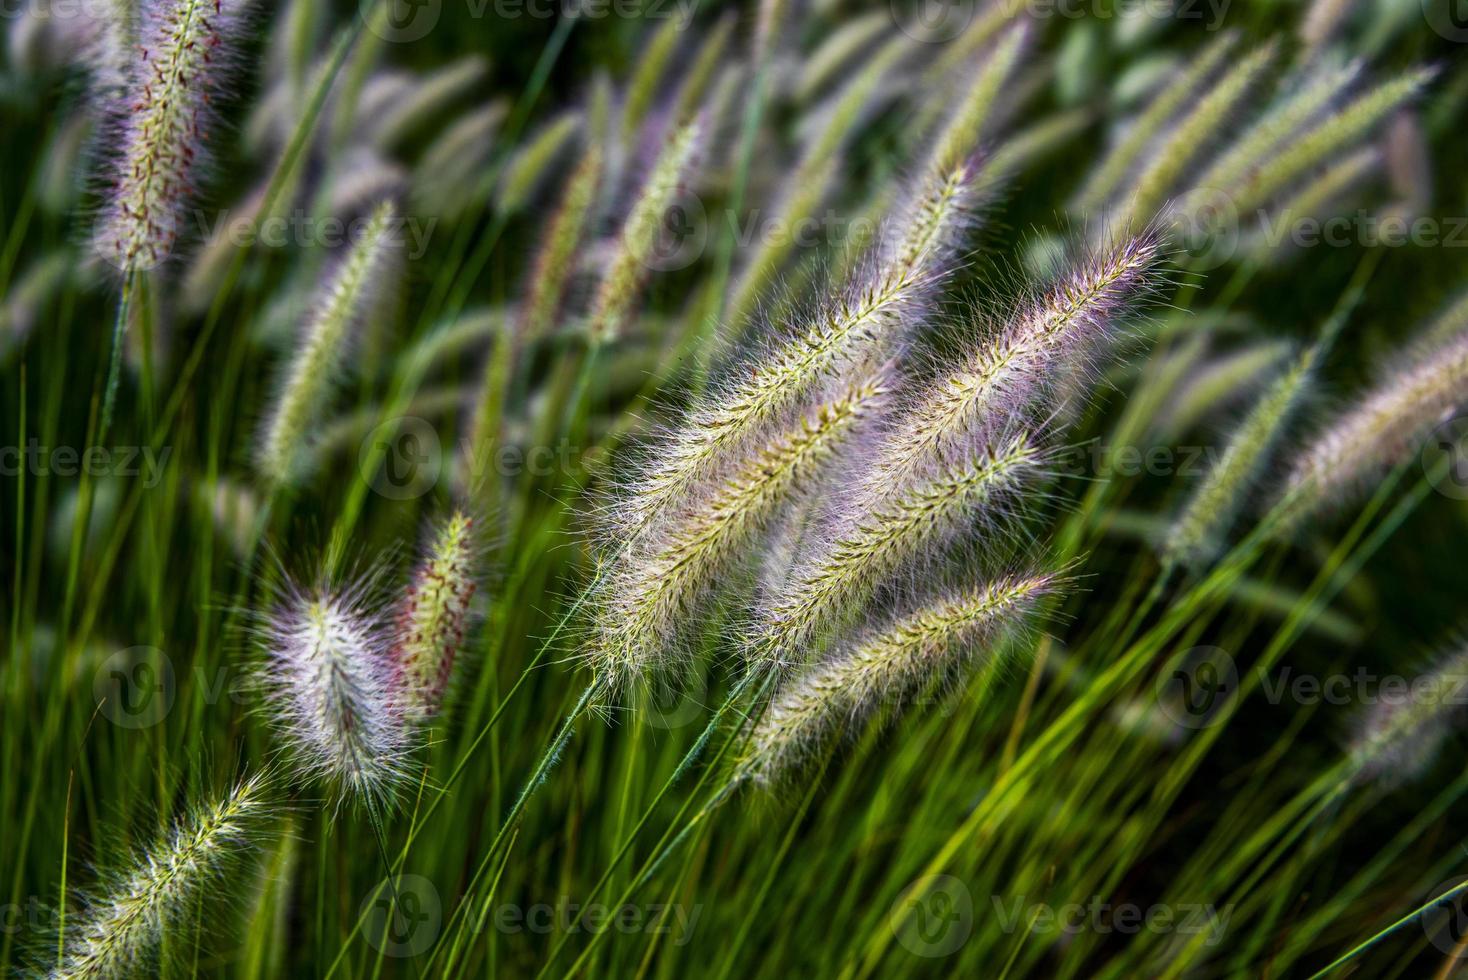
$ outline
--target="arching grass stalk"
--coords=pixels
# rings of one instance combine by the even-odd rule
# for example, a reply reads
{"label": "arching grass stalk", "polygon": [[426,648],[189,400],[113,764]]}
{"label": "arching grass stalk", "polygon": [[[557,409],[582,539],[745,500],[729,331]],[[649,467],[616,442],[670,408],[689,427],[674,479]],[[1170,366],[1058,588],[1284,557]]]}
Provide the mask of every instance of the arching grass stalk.
{"label": "arching grass stalk", "polygon": [[1468,891],[1468,880],[1430,900],[1347,952],[1310,977],[1309,980],[1320,980],[1374,947],[1387,938],[1413,922],[1423,917],[1434,908],[1451,907],[1458,897]]}
{"label": "arching grass stalk", "polygon": [[469,900],[506,836],[517,824],[526,804],[536,789],[544,783],[550,771],[559,760],[574,731],[575,724],[586,712],[599,688],[598,682],[594,680],[583,691],[576,704],[566,716],[559,730],[546,749],[530,778],[526,782],[512,807],[505,817],[479,865],[465,887],[464,896],[447,923],[441,937],[424,970],[431,970],[443,950],[447,936],[469,907]]}
{"label": "arching grass stalk", "polygon": [[[583,905],[589,907],[600,895],[665,796],[697,760],[727,713],[732,708],[755,678],[764,677],[755,695],[756,701],[760,703],[776,675],[770,671],[761,673],[750,671],[733,688],[673,772],[659,789],[609,862],[603,873],[584,900]],[[653,850],[654,855],[662,855],[673,828],[698,794],[709,775],[716,771],[728,750],[739,740],[739,729],[731,732],[680,808],[670,826]],[[575,929],[567,931],[550,951],[537,974],[537,980],[546,976],[550,968],[569,941]],[[646,864],[633,877],[634,886],[644,880],[648,868]],[[623,895],[617,907],[624,904],[630,893]]]}
{"label": "arching grass stalk", "polygon": [[[765,672],[766,681],[757,693],[757,707],[755,712],[746,718],[744,725],[732,731],[690,792],[651,851],[650,855],[637,870],[614,904],[616,908],[624,907],[635,891],[647,882],[662,864],[732,793],[739,783],[735,779],[726,780],[682,828],[677,829],[710,776],[716,771],[728,751],[737,746],[741,753],[748,742],[753,724],[758,722],[766,703],[764,695],[777,675],[773,672]],[[563,975],[563,980],[569,980],[577,974],[600,943],[606,931],[594,932],[592,940]],[[555,947],[540,971],[537,980],[544,977],[559,951],[570,940],[568,935]]]}
{"label": "arching grass stalk", "polygon": [[[984,799],[956,829],[914,880],[916,886],[949,865],[964,843],[1001,810],[1012,793],[1023,791],[1035,769],[1042,769],[1047,756],[1062,752],[1082,731],[1091,706],[1112,697],[1145,665],[1153,660],[1168,638],[1193,619],[1196,605],[1219,594],[1256,559],[1287,518],[1294,496],[1288,494],[1219,564],[1212,574],[1172,607],[1169,614],[1104,673],[1095,678],[1086,698],[1072,704],[994,785]],[[1326,592],[1334,594],[1385,541],[1431,489],[1434,474],[1427,474],[1363,542],[1366,530],[1396,485],[1401,468],[1380,487],[1372,502],[1342,540],[1300,604],[1275,635],[1260,660],[1261,668],[1251,673],[1237,695],[1222,710],[1225,723],[1267,670],[1299,635],[1307,618],[1321,607]],[[890,934],[877,929],[869,937],[863,955],[843,972],[843,977],[869,977],[880,962],[891,936],[903,925],[895,920]],[[1194,767],[1226,724],[1216,724],[1190,747]],[[1168,781],[1156,791],[1165,798],[1181,790],[1183,778]]]}
{"label": "arching grass stalk", "polygon": [[115,400],[120,381],[122,354],[130,311],[134,281],[136,273],[130,270],[124,274],[120,289],[118,306],[112,339],[112,347],[104,389],[101,420],[97,437],[99,444],[105,439],[110,429]]}

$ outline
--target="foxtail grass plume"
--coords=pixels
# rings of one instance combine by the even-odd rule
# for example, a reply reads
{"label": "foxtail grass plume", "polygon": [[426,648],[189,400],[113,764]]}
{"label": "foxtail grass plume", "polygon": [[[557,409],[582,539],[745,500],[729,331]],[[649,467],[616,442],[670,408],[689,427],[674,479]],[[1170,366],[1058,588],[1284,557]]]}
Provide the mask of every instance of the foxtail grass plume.
{"label": "foxtail grass plume", "polygon": [[1271,340],[1250,344],[1199,363],[1196,355],[1185,368],[1186,373],[1180,376],[1172,394],[1158,413],[1151,429],[1165,442],[1174,442],[1190,431],[1204,419],[1229,406],[1238,404],[1240,399],[1257,393],[1261,382],[1266,383],[1277,377],[1294,352],[1294,346],[1286,340]]}
{"label": "foxtail grass plume", "polygon": [[1259,249],[1273,249],[1277,256],[1287,252],[1295,243],[1289,235],[1281,235],[1279,230],[1296,227],[1300,221],[1307,219],[1323,220],[1340,211],[1346,198],[1381,169],[1382,157],[1378,147],[1368,146],[1349,154],[1303,183],[1292,193],[1285,195],[1246,242],[1247,247]]}
{"label": "foxtail grass plume", "polygon": [[522,352],[550,332],[566,299],[576,263],[576,256],[594,216],[597,193],[603,178],[604,159],[599,146],[588,145],[580,162],[567,180],[562,195],[548,222],[534,258],[526,296],[512,329],[501,332],[486,361],[483,376],[472,409],[466,484],[470,492],[491,488],[491,464],[500,444],[503,415]]}
{"label": "foxtail grass plume", "polygon": [[1022,503],[1023,490],[1037,481],[1044,471],[1045,456],[1026,434],[1002,436],[954,464],[935,468],[934,472],[877,500],[859,497],[856,507],[837,508],[834,525],[797,567],[786,590],[767,601],[761,630],[751,645],[750,654],[756,663],[779,666],[806,659],[807,647],[844,622],[850,622],[876,590],[908,564],[937,552],[962,530],[977,525],[992,530],[1001,527]]}
{"label": "foxtail grass plume", "polygon": [[100,980],[166,975],[159,958],[159,946],[176,928],[181,936],[200,913],[200,903],[211,897],[211,892],[229,885],[228,873],[249,853],[274,814],[267,779],[258,773],[242,780],[224,798],[192,806],[166,837],[138,855],[132,867],[101,885],[78,922],[67,921],[64,953],[51,978],[96,978]]}
{"label": "foxtail grass plume", "polygon": [[1369,133],[1392,113],[1418,95],[1436,73],[1433,68],[1410,71],[1370,89],[1328,116],[1297,132],[1264,161],[1247,168],[1217,188],[1227,195],[1241,214],[1246,214],[1268,201],[1312,168],[1338,159],[1344,150]]}
{"label": "foxtail grass plume", "polygon": [[1463,706],[1468,699],[1468,649],[1459,648],[1441,659],[1432,670],[1414,679],[1406,691],[1393,698],[1383,688],[1378,697],[1357,719],[1350,748],[1355,780],[1364,783],[1375,783],[1391,788],[1423,776],[1438,756],[1443,744],[1464,722]]}
{"label": "foxtail grass plume", "polygon": [[1405,459],[1420,446],[1432,430],[1468,401],[1468,333],[1436,345],[1423,347],[1414,358],[1365,395],[1314,438],[1298,457],[1287,479],[1286,490],[1290,518],[1296,522],[1334,500],[1350,497],[1387,469]]}
{"label": "foxtail grass plume", "polygon": [[930,168],[945,172],[962,164],[976,149],[996,113],[1000,96],[1017,63],[1030,35],[1030,23],[1022,20],[1007,30],[995,45],[989,56],[981,61],[963,91],[963,96],[939,135],[930,155]]}
{"label": "foxtail grass plume", "polygon": [[552,327],[564,300],[578,247],[593,216],[597,192],[601,182],[604,162],[601,149],[590,145],[575,169],[567,180],[559,202],[548,224],[534,261],[533,271],[517,334],[520,343],[530,343],[545,335]]}
{"label": "foxtail grass plume", "polygon": [[670,208],[693,170],[702,139],[703,124],[696,120],[676,130],[668,140],[624,222],[617,245],[599,285],[593,304],[588,330],[593,343],[601,347],[617,340],[633,310],[641,289],[654,270],[662,227]]}
{"label": "foxtail grass plume", "polygon": [[1239,39],[1235,32],[1226,32],[1209,44],[1178,76],[1169,80],[1092,172],[1076,201],[1076,210],[1083,212],[1093,212],[1111,200],[1130,175],[1143,165],[1147,148],[1159,140],[1166,126],[1203,87],[1205,82],[1230,54]]}
{"label": "foxtail grass plume", "polygon": [[1150,162],[1138,177],[1126,207],[1117,213],[1113,227],[1125,228],[1151,219],[1163,206],[1183,175],[1202,149],[1217,141],[1254,87],[1267,72],[1275,57],[1275,47],[1271,42],[1245,57],[1208,88],[1189,113],[1178,122],[1166,140],[1153,154]]}
{"label": "foxtail grass plume", "polygon": [[632,142],[639,128],[647,117],[666,80],[677,42],[683,32],[678,19],[670,18],[650,39],[629,80],[623,106],[622,134],[624,141]]}
{"label": "foxtail grass plume", "polygon": [[[715,83],[737,23],[737,15],[731,10],[722,17],[706,35],[679,83],[669,116],[672,124],[681,124],[694,116]],[[718,113],[713,113],[711,118],[718,119]]]}
{"label": "foxtail grass plume", "polygon": [[645,678],[650,669],[668,665],[679,638],[701,602],[751,547],[779,512],[812,491],[840,448],[850,443],[858,427],[878,413],[889,388],[883,371],[862,378],[761,439],[707,489],[692,496],[681,510],[616,557],[602,590],[602,607],[590,657],[593,668],[614,689]]}
{"label": "foxtail grass plume", "polygon": [[325,286],[319,306],[306,324],[301,347],[286,368],[281,390],[264,426],[257,457],[258,470],[267,481],[278,485],[289,484],[301,476],[311,430],[319,423],[344,364],[353,331],[370,312],[375,301],[387,286],[388,271],[398,252],[394,238],[394,207],[385,201],[375,210],[363,234]]}
{"label": "foxtail grass plume", "polygon": [[1211,561],[1218,555],[1236,518],[1254,490],[1288,424],[1309,392],[1318,348],[1309,349],[1263,393],[1231,437],[1221,458],[1212,466],[1171,527],[1163,549],[1167,562],[1198,567]]}
{"label": "foxtail grass plume", "polygon": [[904,484],[914,472],[951,461],[1000,432],[1010,430],[1032,415],[1051,416],[1055,406],[1046,404],[1061,378],[1072,376],[1077,364],[1112,340],[1123,314],[1152,291],[1162,244],[1156,236],[1143,235],[1096,253],[1061,278],[1041,299],[1030,303],[995,335],[977,345],[960,368],[937,381],[897,423],[867,482],[878,491]]}
{"label": "foxtail grass plume", "polygon": [[395,700],[411,719],[431,718],[439,712],[454,675],[455,666],[469,626],[471,603],[478,586],[477,568],[478,556],[473,519],[461,510],[452,514],[435,532],[424,557],[414,571],[410,587],[398,606],[391,657],[397,691]]}
{"label": "foxtail grass plume", "polygon": [[903,329],[925,313],[937,290],[947,281],[971,225],[978,198],[973,160],[951,171],[930,176],[896,223],[897,236],[884,254],[885,262],[777,345],[754,366],[708,398],[704,406],[695,410],[626,500],[619,517],[629,531],[635,531],[716,467],[731,449],[750,437],[758,428],[824,380],[841,376],[859,364],[879,362],[900,339]]}
{"label": "foxtail grass plume", "polygon": [[505,213],[518,213],[531,201],[548,174],[554,171],[553,163],[575,142],[583,127],[583,119],[579,113],[568,113],[552,121],[531,137],[506,165],[497,190],[498,207]]}
{"label": "foxtail grass plume", "polygon": [[736,777],[769,787],[787,782],[813,754],[841,731],[851,734],[869,718],[887,709],[899,709],[917,695],[968,667],[994,662],[1012,633],[1021,628],[1041,599],[1058,591],[1061,579],[1052,574],[1000,578],[934,602],[886,627],[870,632],[789,680],[754,727],[747,751],[736,768]]}
{"label": "foxtail grass plume", "polygon": [[850,18],[830,32],[802,63],[794,94],[796,101],[807,105],[861,55],[869,49],[891,27],[891,17],[887,11],[881,10]]}
{"label": "foxtail grass plume", "polygon": [[1352,64],[1340,69],[1318,71],[1249,128],[1207,168],[1197,182],[1198,187],[1223,190],[1237,187],[1240,180],[1261,166],[1304,126],[1308,125],[1342,92],[1350,86],[1359,72],[1359,65]]}
{"label": "foxtail grass plume", "polygon": [[[881,83],[891,75],[910,50],[905,38],[896,38],[883,45],[840,88],[820,114],[818,130],[807,139],[801,159],[782,190],[776,209],[783,225],[790,228],[815,214],[834,183],[841,159],[840,150],[860,129],[858,124],[862,115],[870,110],[882,88]],[[796,235],[767,236],[747,259],[725,313],[737,331],[744,329],[782,266],[796,248]]]}
{"label": "foxtail grass plume", "polygon": [[328,785],[338,801],[362,802],[373,812],[392,801],[414,744],[398,693],[397,672],[384,647],[382,618],[362,587],[335,589],[323,586],[302,589],[287,584],[279,603],[265,618],[258,632],[266,661],[258,675],[269,715],[295,762],[308,777]]}
{"label": "foxtail grass plume", "polygon": [[421,131],[425,120],[439,115],[481,84],[489,70],[488,62],[480,55],[471,55],[459,59],[415,82],[398,98],[392,100],[367,121],[371,127],[371,141],[379,150],[390,152],[405,145],[411,136]]}
{"label": "foxtail grass plume", "polygon": [[107,261],[125,273],[154,268],[169,257],[179,235],[183,208],[193,193],[204,158],[210,123],[211,100],[219,94],[230,48],[237,40],[245,2],[232,0],[147,0],[138,6],[140,48],[128,68],[126,89],[116,110],[116,164],[95,236],[96,249]]}

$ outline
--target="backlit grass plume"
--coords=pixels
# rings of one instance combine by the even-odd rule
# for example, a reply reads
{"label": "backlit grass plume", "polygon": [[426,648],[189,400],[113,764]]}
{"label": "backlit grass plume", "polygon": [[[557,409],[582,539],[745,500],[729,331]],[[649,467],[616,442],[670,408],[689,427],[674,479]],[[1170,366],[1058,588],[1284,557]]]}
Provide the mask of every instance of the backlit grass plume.
{"label": "backlit grass plume", "polygon": [[165,837],[138,854],[133,866],[101,884],[78,922],[67,922],[64,952],[59,964],[49,975],[55,978],[126,978],[164,974],[157,949],[163,941],[193,934],[193,926],[205,903],[231,884],[230,872],[237,867],[276,812],[269,798],[267,779],[258,773],[242,780],[224,798],[190,806],[187,812]]}
{"label": "backlit grass plume", "polygon": [[1444,743],[1464,722],[1464,705],[1468,703],[1468,651],[1460,648],[1439,660],[1432,670],[1413,679],[1407,689],[1393,693],[1385,686],[1377,692],[1377,699],[1358,716],[1350,748],[1356,779],[1363,782],[1376,782],[1391,788],[1423,776],[1436,759]]}
{"label": "backlit grass plume", "polygon": [[837,377],[862,361],[879,359],[924,312],[951,272],[977,207],[976,163],[971,160],[952,170],[931,175],[895,223],[896,234],[884,254],[884,263],[803,324],[694,410],[629,496],[619,517],[634,531],[722,461],[725,453],[751,436],[760,426],[827,378]]}
{"label": "backlit grass plume", "polygon": [[757,662],[783,664],[804,659],[810,643],[842,623],[851,621],[875,591],[908,563],[932,555],[963,529],[975,526],[993,529],[1019,508],[1023,491],[1043,473],[1045,456],[1027,434],[1002,436],[956,463],[935,468],[934,472],[876,501],[863,497],[837,508],[833,528],[822,534],[811,555],[798,565],[787,589],[767,602],[760,633],[752,645],[751,654]]}
{"label": "backlit grass plume", "polygon": [[374,812],[390,802],[403,776],[413,741],[398,689],[398,673],[386,648],[383,617],[363,586],[338,588],[322,585],[305,588],[287,584],[274,608],[265,614],[257,632],[266,659],[257,676],[265,697],[266,710],[295,763],[307,778],[328,785],[337,800],[364,803]]}
{"label": "backlit grass plume", "polygon": [[1007,634],[1020,627],[1042,598],[1055,592],[1060,582],[1053,574],[1001,578],[941,599],[881,629],[873,630],[792,678],[778,693],[753,730],[747,751],[736,771],[736,777],[767,785],[780,783],[792,776],[812,753],[842,729],[852,735],[866,719],[887,709],[899,709],[915,696],[949,678],[960,669],[993,661],[1003,648]]}
{"label": "backlit grass plume", "polygon": [[657,253],[663,223],[692,171],[701,144],[703,124],[696,120],[676,130],[668,140],[645,182],[622,227],[615,250],[603,275],[593,302],[588,329],[593,343],[599,346],[612,343],[619,337],[645,283],[662,259]]}
{"label": "backlit grass plume", "polygon": [[1234,521],[1249,498],[1290,421],[1308,393],[1317,353],[1314,347],[1299,358],[1290,370],[1274,381],[1253,406],[1229,440],[1221,458],[1212,466],[1173,524],[1163,547],[1167,561],[1196,566],[1210,562],[1219,552]]}
{"label": "backlit grass plume", "polygon": [[1351,497],[1374,478],[1414,453],[1435,427],[1448,419],[1454,410],[1468,403],[1468,334],[1462,334],[1441,343],[1422,348],[1412,358],[1315,436],[1300,454],[1286,481],[1291,519],[1298,521],[1334,500]]}
{"label": "backlit grass plume", "polygon": [[390,658],[397,688],[396,701],[410,718],[427,718],[438,714],[451,681],[470,620],[471,603],[478,587],[476,531],[473,519],[462,510],[454,512],[435,532],[423,558],[414,570],[409,590],[399,603]]}
{"label": "backlit grass plume", "polygon": [[906,480],[915,469],[947,461],[1035,413],[1045,417],[1054,411],[1046,397],[1113,339],[1122,315],[1156,286],[1156,267],[1162,247],[1158,238],[1149,235],[1129,239],[1117,247],[1095,253],[1064,276],[1040,299],[1030,302],[993,336],[977,344],[959,369],[938,379],[896,425],[867,482],[879,493]]}
{"label": "backlit grass plume", "polygon": [[148,0],[137,5],[139,49],[130,66],[123,103],[116,108],[116,170],[108,178],[111,185],[94,238],[98,251],[107,261],[124,272],[153,268],[169,257],[180,232],[182,211],[193,192],[204,159],[210,124],[210,102],[219,92],[230,45],[235,44],[245,3],[240,0]]}
{"label": "backlit grass plume", "polygon": [[257,469],[265,480],[273,484],[289,484],[300,476],[309,447],[309,436],[320,420],[343,369],[354,330],[370,312],[375,299],[382,295],[391,265],[396,256],[394,207],[385,201],[376,208],[362,235],[326,284],[321,302],[305,326],[301,347],[286,367],[278,396],[268,415],[258,448]]}
{"label": "backlit grass plume", "polygon": [[643,678],[652,666],[667,666],[700,603],[755,545],[758,537],[779,511],[812,490],[835,454],[851,441],[855,428],[878,411],[888,388],[882,372],[861,379],[755,443],[749,453],[645,537],[616,557],[607,577],[599,623],[589,658],[598,675],[615,688]]}

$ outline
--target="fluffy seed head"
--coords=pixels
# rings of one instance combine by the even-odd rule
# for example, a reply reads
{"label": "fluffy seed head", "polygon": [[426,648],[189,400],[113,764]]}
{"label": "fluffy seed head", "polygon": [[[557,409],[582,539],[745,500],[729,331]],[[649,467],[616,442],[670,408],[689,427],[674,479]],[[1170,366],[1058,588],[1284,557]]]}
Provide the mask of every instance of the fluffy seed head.
{"label": "fluffy seed head", "polygon": [[1020,626],[1042,597],[1055,591],[1059,584],[1056,575],[1002,578],[933,603],[915,613],[860,638],[790,681],[778,694],[754,730],[747,753],[737,766],[737,778],[749,779],[766,786],[786,781],[809,755],[843,727],[850,731],[886,706],[901,708],[911,697],[962,668],[992,659],[1001,648],[1004,634]]}
{"label": "fluffy seed head", "polygon": [[1399,697],[1387,697],[1385,693],[1358,718],[1350,747],[1356,781],[1396,786],[1422,776],[1435,760],[1444,742],[1463,721],[1464,696],[1468,693],[1468,650],[1460,649],[1447,656],[1431,671],[1415,679],[1407,692]]}
{"label": "fluffy seed head", "polygon": [[1049,416],[1056,406],[1047,403],[1060,380],[1113,337],[1122,314],[1152,289],[1161,245],[1155,236],[1143,236],[1096,254],[1060,279],[1043,298],[1029,304],[1000,331],[977,346],[961,367],[933,386],[895,428],[867,483],[877,490],[901,485],[925,466],[942,465],[1034,415]]}
{"label": "fluffy seed head", "polygon": [[381,644],[381,620],[361,589],[335,590],[323,586],[301,591],[291,586],[259,630],[266,661],[259,675],[270,717],[298,763],[311,778],[323,780],[343,800],[361,801],[372,807],[389,802],[403,776],[411,744],[402,706],[397,702],[396,672]]}
{"label": "fluffy seed head", "polygon": [[414,572],[410,588],[399,604],[391,656],[397,690],[395,699],[410,718],[429,718],[438,713],[451,680],[455,663],[469,624],[471,602],[479,584],[476,574],[477,556],[473,520],[461,510],[454,513],[435,533],[423,559]]}
{"label": "fluffy seed head", "polygon": [[525,144],[507,164],[497,192],[499,206],[505,213],[516,213],[525,207],[534,196],[554,163],[581,132],[583,121],[579,114],[571,113],[562,116],[548,124],[530,139]]}
{"label": "fluffy seed head", "polygon": [[603,345],[615,341],[620,335],[642,288],[656,266],[660,232],[670,208],[693,170],[702,138],[703,124],[697,119],[674,132],[662,151],[624,223],[616,249],[598,288],[590,317],[589,330],[594,343]]}
{"label": "fluffy seed head", "polygon": [[884,251],[884,262],[806,324],[692,413],[624,507],[623,520],[633,532],[676,500],[687,488],[715,468],[730,450],[823,381],[841,377],[861,364],[883,361],[905,322],[920,316],[949,275],[971,219],[976,200],[974,164],[970,161],[955,169],[931,176],[898,219],[892,246]]}
{"label": "fluffy seed head", "polygon": [[607,581],[599,625],[590,656],[594,669],[615,688],[644,677],[651,666],[668,664],[680,631],[686,627],[701,600],[717,588],[719,579],[739,560],[780,509],[814,488],[832,457],[848,442],[856,427],[879,410],[887,389],[881,373],[860,380],[758,441],[738,464],[716,479],[705,492],[693,495],[686,505],[620,556]]}
{"label": "fluffy seed head", "polygon": [[251,847],[273,814],[266,778],[258,774],[242,780],[223,798],[192,807],[167,836],[139,855],[133,866],[103,886],[77,923],[67,921],[67,943],[60,963],[49,975],[55,978],[130,978],[155,972],[158,946],[169,932],[195,920],[199,902],[223,881],[223,876]]}
{"label": "fluffy seed head", "polygon": [[394,239],[394,208],[385,201],[375,210],[364,233],[326,284],[323,298],[305,328],[302,346],[287,367],[280,393],[263,430],[256,465],[268,482],[287,485],[300,477],[308,447],[308,437],[329,402],[336,379],[341,372],[354,327],[370,312],[374,300],[384,290],[390,268],[400,252]]}
{"label": "fluffy seed head", "polygon": [[154,0],[141,4],[140,49],[129,68],[125,93],[116,111],[117,166],[95,236],[95,245],[101,257],[124,272],[153,268],[168,258],[179,235],[182,209],[192,193],[205,152],[211,99],[219,93],[227,46],[236,39],[244,3],[239,0]]}
{"label": "fluffy seed head", "polygon": [[1421,352],[1318,435],[1299,457],[1287,481],[1291,519],[1297,521],[1331,500],[1351,496],[1374,477],[1399,462],[1418,447],[1435,426],[1468,401],[1468,334]]}
{"label": "fluffy seed head", "polygon": [[961,461],[874,502],[864,497],[857,498],[857,512],[838,513],[837,528],[791,578],[791,586],[767,605],[762,631],[750,652],[756,662],[778,666],[805,659],[808,644],[838,624],[852,620],[870,596],[901,567],[945,544],[955,532],[975,523],[997,524],[1006,516],[1021,489],[1040,473],[1044,458],[1027,435],[1005,436]]}
{"label": "fluffy seed head", "polygon": [[1220,550],[1233,523],[1255,486],[1284,430],[1308,392],[1316,356],[1314,348],[1303,355],[1291,369],[1273,383],[1259,399],[1229,441],[1222,457],[1209,471],[1171,527],[1163,550],[1169,562],[1200,566],[1212,560]]}

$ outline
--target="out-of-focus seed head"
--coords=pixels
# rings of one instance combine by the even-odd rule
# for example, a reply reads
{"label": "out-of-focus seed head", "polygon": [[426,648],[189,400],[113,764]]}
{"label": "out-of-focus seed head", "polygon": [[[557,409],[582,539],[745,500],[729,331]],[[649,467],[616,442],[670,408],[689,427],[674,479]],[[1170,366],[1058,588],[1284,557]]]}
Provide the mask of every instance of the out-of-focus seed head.
{"label": "out-of-focus seed head", "polygon": [[472,602],[478,588],[479,548],[477,544],[475,522],[465,511],[457,510],[436,529],[420,563],[415,567],[409,588],[398,604],[393,643],[390,656],[397,690],[395,700],[411,719],[431,718],[439,712],[453,680],[455,668],[470,625]]}
{"label": "out-of-focus seed head", "polygon": [[108,262],[123,272],[151,269],[168,259],[181,232],[183,209],[194,194],[205,156],[211,123],[211,103],[221,92],[231,46],[238,40],[246,0],[151,0],[140,5],[139,49],[128,67],[126,88],[115,111],[115,170],[105,178],[111,186],[94,235],[95,250]]}

